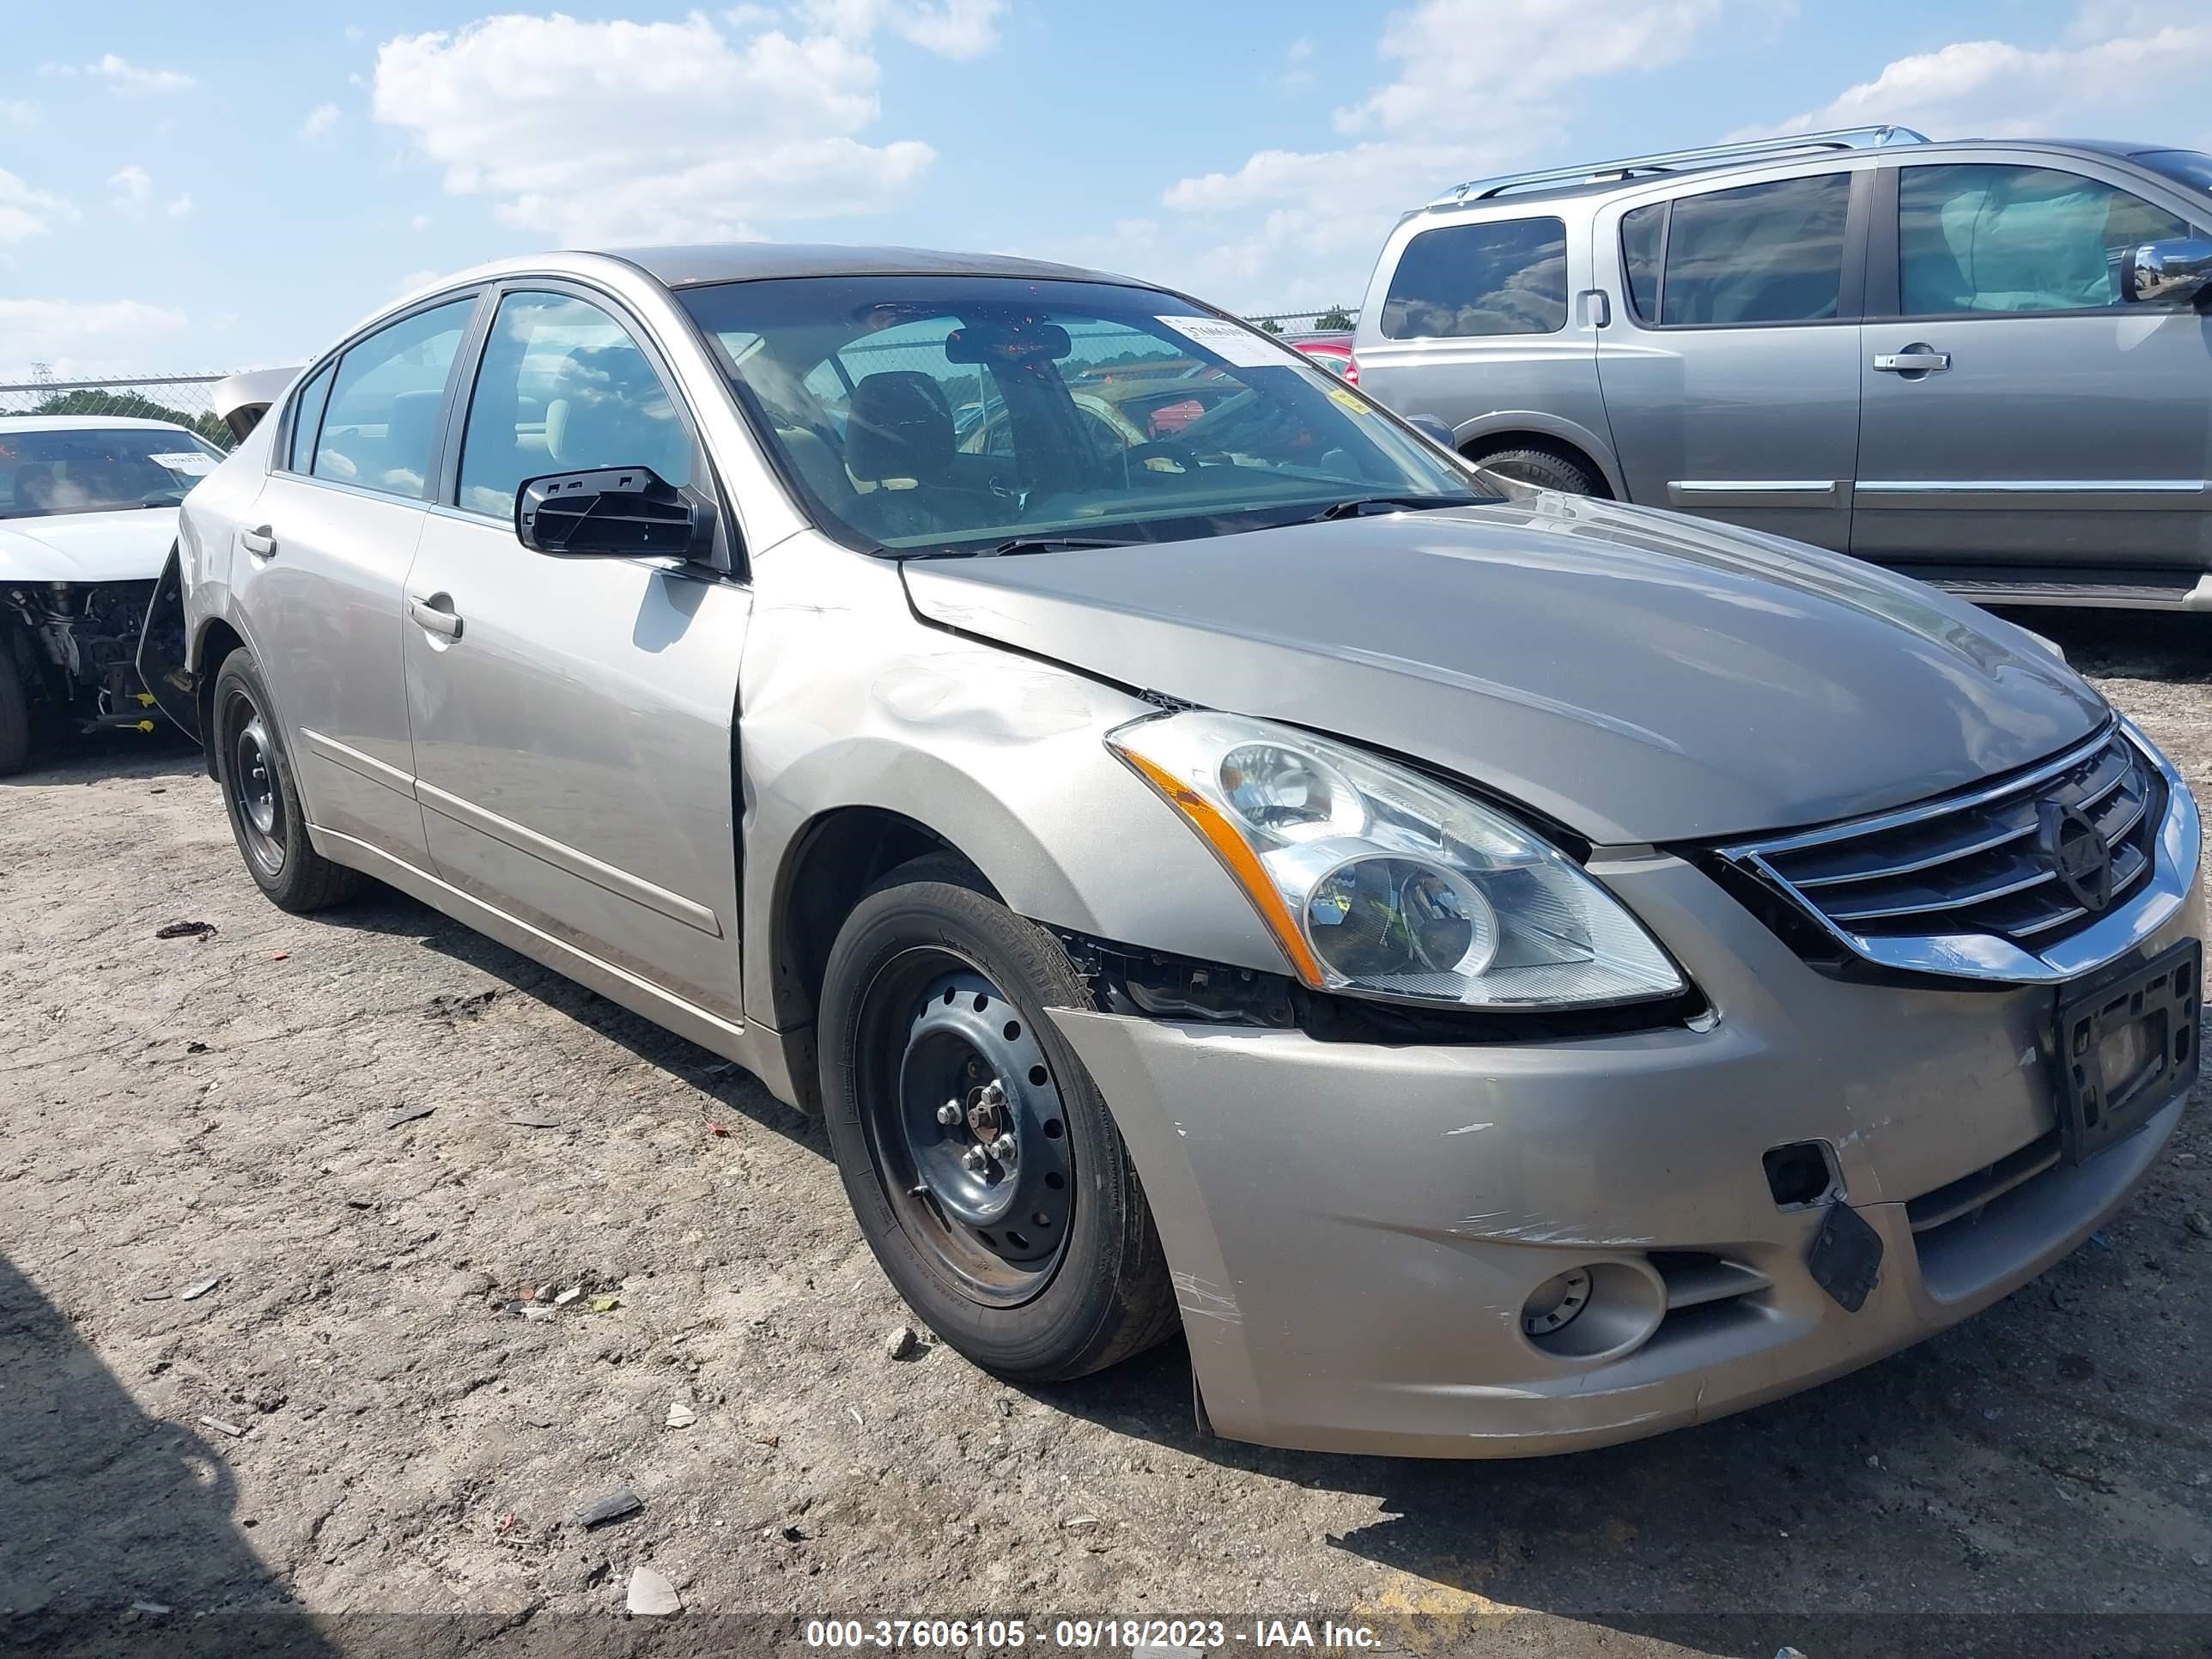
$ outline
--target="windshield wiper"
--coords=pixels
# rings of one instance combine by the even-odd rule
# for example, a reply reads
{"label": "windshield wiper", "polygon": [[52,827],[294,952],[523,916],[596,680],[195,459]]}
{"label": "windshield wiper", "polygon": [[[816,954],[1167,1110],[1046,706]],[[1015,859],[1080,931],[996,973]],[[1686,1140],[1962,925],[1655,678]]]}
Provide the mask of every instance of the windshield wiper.
{"label": "windshield wiper", "polygon": [[977,556],[1000,556],[1066,550],[1078,550],[1140,545],[1143,538],[1119,538],[1062,536],[1038,536],[1011,538],[988,549],[980,550]]}
{"label": "windshield wiper", "polygon": [[1123,547],[1145,544],[1146,538],[1119,538],[1054,536],[1013,538],[989,547],[940,547],[896,552],[893,556],[903,561],[988,557],[1044,552]]}
{"label": "windshield wiper", "polygon": [[1395,495],[1378,495],[1354,498],[1332,503],[1303,522],[1324,522],[1359,516],[1370,512],[1390,512],[1406,510],[1427,510],[1479,504],[1490,498],[1471,495],[1412,494]]}

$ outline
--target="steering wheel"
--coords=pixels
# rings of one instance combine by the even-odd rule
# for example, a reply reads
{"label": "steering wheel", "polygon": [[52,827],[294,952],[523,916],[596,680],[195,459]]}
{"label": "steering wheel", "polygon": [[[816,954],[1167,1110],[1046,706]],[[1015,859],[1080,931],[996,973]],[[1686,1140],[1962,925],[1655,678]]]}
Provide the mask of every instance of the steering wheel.
{"label": "steering wheel", "polygon": [[1181,473],[1193,474],[1200,469],[1202,464],[1195,449],[1189,445],[1176,440],[1157,440],[1133,446],[1123,452],[1121,457],[1125,465],[1139,465],[1156,456],[1171,461]]}

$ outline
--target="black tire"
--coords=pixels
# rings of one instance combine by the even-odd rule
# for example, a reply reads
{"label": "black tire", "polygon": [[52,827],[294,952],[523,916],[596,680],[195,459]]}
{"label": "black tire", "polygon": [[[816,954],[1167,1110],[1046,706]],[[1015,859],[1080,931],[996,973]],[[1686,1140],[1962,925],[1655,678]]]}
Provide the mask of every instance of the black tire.
{"label": "black tire", "polygon": [[[1089,1006],[1085,988],[1052,936],[998,904],[963,862],[934,854],[889,872],[864,896],[842,927],[828,960],[821,1005],[821,1053],[827,1127],[848,1199],[872,1252],[910,1309],[948,1344],[984,1370],[1019,1382],[1060,1382],[1101,1370],[1150,1347],[1176,1328],[1177,1314],[1167,1267],[1135,1170],[1101,1093],[1042,1012],[1046,1006]],[[959,1199],[916,1192],[922,1159],[984,1135],[967,1119],[941,1132],[948,1146],[918,1149],[906,1124],[915,1093],[924,1021],[938,1017],[938,986],[953,1017],[994,989],[1012,1010],[995,1005],[981,1023],[1035,1042],[1042,1058],[1018,1080],[1018,1097],[1004,1103],[1006,1133],[1020,1136],[1024,1151],[981,1182],[1027,1180],[1048,1158],[1065,1159],[1064,1216],[1035,1215],[1055,1225],[1049,1263],[994,1261],[978,1239],[1038,1249],[1039,1242],[965,1225],[945,1206]],[[1027,1204],[1016,1204],[1013,1220],[1028,1225]]]}
{"label": "black tire", "polygon": [[24,769],[29,757],[31,732],[28,702],[13,651],[13,642],[6,630],[0,629],[0,776],[12,775]]}
{"label": "black tire", "polygon": [[294,772],[255,661],[242,647],[225,657],[215,679],[208,737],[218,783],[243,861],[264,895],[281,909],[302,915],[342,902],[355,893],[362,879],[356,872],[326,860],[314,850],[308,835]]}
{"label": "black tire", "polygon": [[1505,447],[1473,457],[1474,464],[1513,480],[1540,489],[1586,496],[1603,496],[1606,493],[1600,480],[1584,465],[1547,450],[1525,447]]}

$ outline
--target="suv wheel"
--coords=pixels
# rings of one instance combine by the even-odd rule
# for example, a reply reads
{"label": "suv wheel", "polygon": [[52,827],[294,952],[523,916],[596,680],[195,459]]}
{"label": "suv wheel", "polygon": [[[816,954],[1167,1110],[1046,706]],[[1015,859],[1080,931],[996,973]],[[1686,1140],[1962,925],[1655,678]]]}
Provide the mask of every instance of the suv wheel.
{"label": "suv wheel", "polygon": [[234,836],[249,872],[267,897],[285,911],[306,914],[349,897],[361,879],[356,872],[322,858],[311,845],[291,763],[283,747],[263,684],[251,653],[239,648],[224,659],[214,685],[210,734],[219,785]]}
{"label": "suv wheel", "polygon": [[0,776],[11,775],[23,769],[28,759],[31,734],[28,701],[12,650],[12,641],[5,631],[0,631]]}
{"label": "suv wheel", "polygon": [[1051,935],[996,903],[963,863],[936,855],[892,871],[861,899],[841,930],[827,964],[820,1013],[827,1127],[848,1195],[865,1237],[891,1282],[921,1319],[970,1361],[1001,1376],[1030,1382],[1063,1380],[1099,1370],[1152,1346],[1176,1328],[1176,1312],[1167,1268],[1135,1171],[1100,1092],[1042,1012],[1048,1006],[1088,1006],[1083,985]]}
{"label": "suv wheel", "polygon": [[1540,489],[1576,495],[1595,496],[1605,494],[1597,478],[1583,465],[1547,450],[1512,447],[1473,458],[1475,465],[1510,479]]}

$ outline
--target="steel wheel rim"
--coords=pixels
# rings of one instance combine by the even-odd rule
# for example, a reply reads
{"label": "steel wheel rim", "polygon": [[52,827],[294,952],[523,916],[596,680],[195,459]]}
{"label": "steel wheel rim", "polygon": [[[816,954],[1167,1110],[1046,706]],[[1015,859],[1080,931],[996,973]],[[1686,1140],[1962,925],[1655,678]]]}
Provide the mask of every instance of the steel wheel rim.
{"label": "steel wheel rim", "polygon": [[240,696],[231,707],[230,792],[234,816],[248,854],[258,866],[272,875],[282,870],[285,858],[283,787],[271,737],[263,714],[247,700]]}
{"label": "steel wheel rim", "polygon": [[1066,1254],[1076,1193],[1074,1159],[1063,1100],[1050,1061],[1026,1015],[976,963],[942,949],[907,951],[878,975],[864,1004],[860,1073],[862,1121],[884,1194],[910,1240],[974,1300],[991,1306],[1018,1305],[1042,1291]]}

